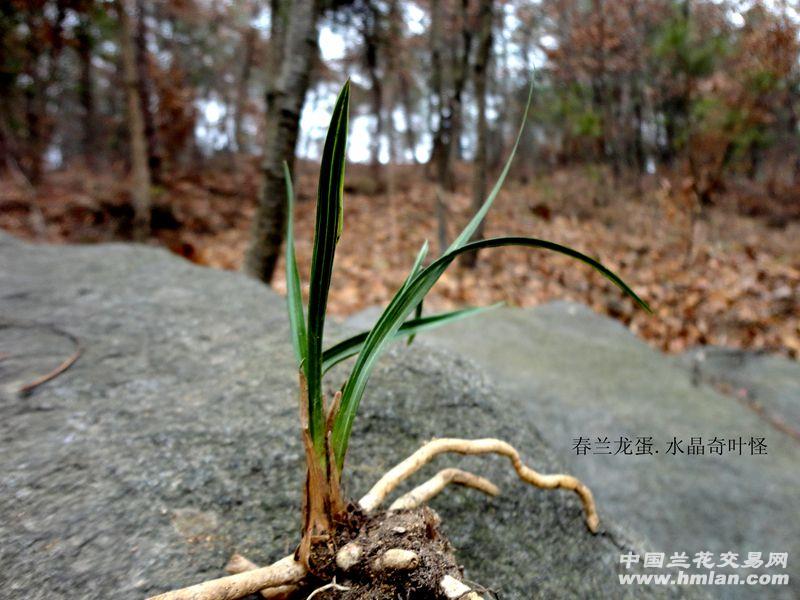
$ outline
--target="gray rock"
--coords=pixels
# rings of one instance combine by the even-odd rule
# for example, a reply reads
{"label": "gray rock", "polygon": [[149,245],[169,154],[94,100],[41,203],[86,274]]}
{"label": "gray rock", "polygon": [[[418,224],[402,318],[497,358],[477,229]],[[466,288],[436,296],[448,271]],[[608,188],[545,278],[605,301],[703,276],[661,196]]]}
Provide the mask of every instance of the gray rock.
{"label": "gray rock", "polygon": [[800,363],[784,357],[771,355],[765,353],[718,347],[704,347],[691,350],[682,356],[681,363],[691,368],[696,380],[705,382],[740,400],[754,409],[763,412],[764,417],[773,421],[779,428],[783,428],[797,436],[800,431]]}
{"label": "gray rock", "polygon": [[[0,590],[8,598],[135,598],[219,576],[229,555],[236,550],[263,564],[290,552],[298,539],[302,457],[297,428],[296,383],[282,299],[258,283],[240,275],[199,268],[157,249],[122,245],[43,247],[27,245],[0,234],[0,351],[9,355],[0,365]],[[638,549],[608,522],[606,533],[592,537],[584,528],[580,506],[571,493],[535,490],[518,482],[506,460],[474,458],[441,460],[416,478],[414,484],[444,465],[463,465],[493,479],[505,493],[493,500],[468,490],[453,489],[434,501],[472,579],[501,592],[503,598],[553,598],[682,597],[695,592],[668,587],[620,586],[617,582],[619,553]],[[432,436],[499,436],[518,446],[531,465],[546,471],[561,469],[539,434],[535,410],[509,414],[513,407],[469,361],[422,344],[410,350],[399,346],[379,365],[358,417],[345,486],[356,498],[390,466]],[[76,337],[83,353],[72,367],[25,398],[16,393],[21,384],[54,368],[75,349],[67,333]]]}
{"label": "gray rock", "polygon": [[[697,379],[691,360],[668,358],[645,344],[620,324],[577,304],[557,302],[532,309],[502,309],[425,334],[424,339],[469,357],[487,369],[508,409],[521,416],[520,427],[533,422],[560,460],[595,491],[602,516],[609,516],[643,536],[647,547],[657,552],[737,552],[745,558],[748,552],[789,552],[788,569],[769,571],[790,573],[790,586],[710,588],[713,595],[721,597],[797,598],[800,588],[800,542],[800,515],[797,504],[800,497],[800,444],[741,403]],[[765,357],[734,373],[740,383],[745,382],[788,419],[798,413],[798,364]],[[709,455],[687,455],[691,437],[701,437],[704,445],[715,437],[727,439],[766,437],[767,455],[751,456],[748,446],[739,454]],[[612,452],[617,450],[614,440],[626,435],[636,443],[636,438],[652,436],[657,455],[593,455],[598,437],[609,437]],[[573,444],[578,437],[590,438],[595,443],[587,456],[577,456]],[[684,440],[684,454],[671,455],[666,452],[673,437]],[[375,318],[374,310],[351,319],[350,325],[363,325]],[[703,364],[713,365],[716,351]]]}

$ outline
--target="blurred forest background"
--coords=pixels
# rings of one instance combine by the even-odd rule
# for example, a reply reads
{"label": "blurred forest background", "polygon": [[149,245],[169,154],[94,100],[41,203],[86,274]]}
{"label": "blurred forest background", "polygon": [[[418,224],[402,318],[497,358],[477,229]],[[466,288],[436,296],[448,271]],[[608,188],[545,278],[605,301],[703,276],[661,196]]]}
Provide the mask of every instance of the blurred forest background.
{"label": "blurred forest background", "polygon": [[597,257],[621,274],[656,310],[647,317],[601,278],[556,256],[509,249],[484,252],[449,271],[430,297],[433,308],[504,301],[525,306],[557,298],[577,299],[621,320],[655,346],[673,352],[698,344],[723,344],[800,356],[800,13],[796,2],[709,0],[4,0],[0,5],[0,227],[30,240],[68,243],[133,240],[159,244],[198,263],[226,269],[242,269],[283,291],[280,244],[286,215],[281,161],[291,164],[298,192],[298,255],[307,282],[318,159],[335,93],[348,76],[354,84],[344,230],[329,307],[341,316],[385,300],[402,281],[422,240],[445,247],[488,191],[509,152],[533,81],[533,104],[511,176],[480,235],[525,234],[565,243]]}

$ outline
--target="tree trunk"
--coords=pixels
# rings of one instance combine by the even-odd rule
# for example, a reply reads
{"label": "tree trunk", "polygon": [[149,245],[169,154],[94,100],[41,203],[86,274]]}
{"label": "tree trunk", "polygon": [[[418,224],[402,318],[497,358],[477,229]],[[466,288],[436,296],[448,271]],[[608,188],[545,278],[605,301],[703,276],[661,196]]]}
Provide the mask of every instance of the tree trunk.
{"label": "tree trunk", "polygon": [[446,182],[450,179],[449,161],[446,153],[447,147],[446,137],[449,127],[449,117],[446,112],[446,100],[444,92],[442,59],[441,0],[431,0],[431,26],[432,68],[431,87],[432,95],[437,98],[438,123],[434,136],[429,161],[434,166],[436,186],[435,194],[438,241],[440,252],[445,252],[447,245],[447,215],[445,193]]}
{"label": "tree trunk", "polygon": [[[28,30],[26,45],[27,56],[25,72],[29,79],[24,91],[25,103],[25,118],[27,134],[26,159],[23,165],[26,176],[33,185],[40,183],[43,173],[44,156],[48,145],[52,128],[47,112],[48,94],[58,75],[58,60],[64,44],[64,21],[66,17],[66,3],[58,0],[54,19],[51,23],[43,10],[32,7],[27,13],[26,23]],[[40,34],[43,32],[47,32],[49,43],[47,70],[43,72],[40,59],[43,54]]]}
{"label": "tree trunk", "polygon": [[[417,140],[413,125],[414,110],[411,94],[411,90],[414,84],[408,70],[408,60],[403,45],[403,16],[400,9],[399,0],[392,0],[389,9],[389,41],[392,51],[386,53],[387,63],[387,72],[395,75],[393,80],[395,84],[394,93],[398,95],[405,117],[405,125],[404,134],[406,146],[411,155],[411,159],[414,164],[418,163],[416,154]],[[395,144],[394,151],[390,151],[390,162],[399,162],[401,153],[397,151],[397,139],[389,142]],[[389,116],[389,135],[397,134],[394,130],[393,111],[395,105],[393,102]]]}
{"label": "tree trunk", "polygon": [[[664,155],[664,161],[667,166],[674,166],[680,147],[686,151],[690,150],[690,142],[692,135],[691,110],[694,78],[685,68],[682,72],[676,73],[677,83],[682,90],[667,100],[664,104],[663,108],[665,123],[664,127],[667,145]],[[692,16],[690,2],[689,0],[682,0],[679,6],[681,17],[685,21],[686,27],[690,26]],[[687,155],[688,160],[691,164],[691,158]],[[690,171],[694,168],[690,165]]]}
{"label": "tree trunk", "polygon": [[435,178],[438,184],[449,179],[447,158],[445,154],[447,144],[446,139],[449,129],[449,117],[447,113],[447,101],[444,89],[442,55],[443,50],[442,29],[442,7],[441,0],[431,0],[431,20],[430,31],[431,53],[431,99],[436,98],[436,111],[438,119],[433,137],[429,162],[434,168]]}
{"label": "tree trunk", "polygon": [[439,0],[433,0],[431,12],[432,70],[432,88],[438,99],[439,122],[434,137],[431,155],[431,161],[435,167],[438,184],[451,192],[455,186],[455,179],[453,173],[453,160],[456,146],[459,142],[462,111],[462,97],[467,77],[472,35],[468,21],[469,0],[461,0],[460,4],[462,21],[461,26],[461,44],[454,54],[453,70],[455,74],[451,93],[446,93],[442,73],[442,60],[443,46],[441,16],[441,5]]}
{"label": "tree trunk", "polygon": [[[644,94],[645,66],[642,53],[638,53],[634,61],[635,67],[630,79],[632,125],[632,136],[631,147],[632,161],[635,171],[635,181],[637,197],[642,198],[642,179],[647,169],[647,161],[644,145],[644,112],[645,98]],[[636,47],[642,47],[646,44],[647,33],[640,24],[643,20],[640,14],[641,7],[635,1],[628,5],[628,14],[633,27]]]}
{"label": "tree trunk", "polygon": [[[257,31],[249,22],[243,36],[242,69],[238,84],[235,104],[233,125],[234,129],[234,137],[237,152],[241,153],[245,151],[246,142],[242,124],[244,114],[246,107],[253,64]],[[252,2],[250,18],[254,18],[258,15],[259,6],[258,2]]]}
{"label": "tree trunk", "polygon": [[44,149],[45,144],[43,139],[44,135],[42,124],[43,116],[42,112],[44,103],[39,101],[43,93],[43,86],[34,66],[28,74],[30,79],[24,90],[25,106],[25,119],[27,136],[25,147],[25,160],[22,165],[26,176],[35,187],[41,180]]}
{"label": "tree trunk", "polygon": [[116,0],[120,31],[120,50],[127,101],[131,159],[131,176],[132,182],[131,195],[134,212],[133,233],[135,239],[142,240],[149,234],[151,209],[150,204],[150,183],[151,183],[146,144],[144,119],[139,92],[140,88],[137,76],[135,49],[133,45],[131,23],[124,0]]}
{"label": "tree trunk", "polygon": [[79,85],[79,93],[80,103],[83,109],[83,129],[82,152],[85,164],[92,169],[96,166],[95,150],[96,146],[95,110],[93,88],[92,55],[94,43],[90,29],[90,22],[88,17],[82,16],[76,31],[77,49],[80,64]]}
{"label": "tree trunk", "polygon": [[[285,42],[282,46],[279,75],[274,85],[270,85],[267,94],[266,136],[263,165],[263,182],[259,197],[259,204],[252,227],[251,239],[244,266],[246,273],[267,283],[271,281],[284,235],[286,215],[286,190],[282,165],[284,161],[293,169],[302,109],[309,84],[311,69],[318,52],[317,41],[317,23],[320,11],[320,5],[313,0],[294,0],[288,11],[285,32]],[[283,2],[273,2],[273,21],[278,24],[283,18],[274,18],[284,7]]]}
{"label": "tree trunk", "polygon": [[144,0],[135,0],[137,21],[134,38],[135,48],[134,57],[137,74],[137,82],[147,150],[148,167],[152,181],[158,183],[162,181],[162,158],[154,115],[152,108],[152,102],[153,94],[149,71],[149,55],[147,47],[147,27]]}
{"label": "tree trunk", "polygon": [[641,82],[637,80],[634,85],[633,111],[634,115],[634,155],[637,172],[639,178],[646,173],[646,158],[644,149],[643,132],[644,127],[643,110],[643,106],[644,102]]}
{"label": "tree trunk", "polygon": [[[469,16],[469,0],[461,0],[461,40],[460,53],[454,53],[454,71],[456,75],[454,82],[454,87],[450,102],[451,106],[449,112],[451,116],[451,131],[448,137],[448,159],[451,164],[455,158],[463,158],[461,143],[461,134],[463,126],[463,94],[468,77],[473,34]],[[451,179],[449,188],[452,192],[455,188],[455,181]],[[482,10],[489,0],[481,0],[480,5]]]}
{"label": "tree trunk", "polygon": [[416,152],[417,148],[417,137],[414,128],[413,120],[414,110],[410,90],[412,83],[406,71],[401,77],[399,83],[400,86],[399,93],[405,117],[405,128],[404,133],[406,146],[410,153],[412,162],[415,164],[419,163]]}
{"label": "tree trunk", "polygon": [[[475,62],[473,69],[473,80],[477,106],[476,143],[473,165],[472,196],[472,209],[473,214],[478,211],[486,198],[487,188],[487,158],[488,124],[486,113],[487,72],[491,55],[493,40],[492,32],[493,22],[493,3],[489,0],[483,0],[480,6],[478,29],[478,44]],[[463,263],[470,268],[475,268],[477,261],[477,252],[473,252],[464,256]],[[482,239],[484,226],[482,222],[475,231],[472,239]]]}
{"label": "tree trunk", "polygon": [[367,7],[362,35],[364,46],[366,69],[370,80],[371,92],[371,110],[375,119],[375,123],[370,144],[370,159],[373,176],[377,181],[382,181],[383,177],[380,160],[381,143],[385,129],[383,114],[383,87],[381,77],[378,71],[378,56],[381,45],[381,15],[374,3],[369,2]]}
{"label": "tree trunk", "polygon": [[592,0],[592,9],[594,16],[598,19],[597,34],[595,41],[595,48],[597,64],[597,68],[594,74],[592,86],[593,92],[593,101],[596,109],[600,116],[600,131],[599,150],[601,155],[600,160],[604,163],[611,162],[614,167],[614,172],[616,180],[616,163],[614,159],[614,150],[611,140],[612,121],[611,116],[610,97],[606,69],[606,29],[604,0]]}

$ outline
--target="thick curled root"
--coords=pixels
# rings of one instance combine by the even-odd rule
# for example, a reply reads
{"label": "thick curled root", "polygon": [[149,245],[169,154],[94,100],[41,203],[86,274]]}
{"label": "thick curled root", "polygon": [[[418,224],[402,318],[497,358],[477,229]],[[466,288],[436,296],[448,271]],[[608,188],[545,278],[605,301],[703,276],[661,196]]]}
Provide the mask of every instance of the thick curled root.
{"label": "thick curled root", "polygon": [[518,452],[509,443],[496,439],[463,440],[465,439],[444,438],[432,440],[423,446],[413,454],[386,473],[358,503],[367,512],[374,510],[402,482],[441,453],[455,453],[471,455],[492,453],[503,455],[510,459],[519,477],[526,482],[543,489],[565,489],[573,491],[578,494],[582,502],[587,526],[591,532],[596,533],[600,524],[592,493],[586,485],[573,476],[562,474],[541,474],[523,464]]}

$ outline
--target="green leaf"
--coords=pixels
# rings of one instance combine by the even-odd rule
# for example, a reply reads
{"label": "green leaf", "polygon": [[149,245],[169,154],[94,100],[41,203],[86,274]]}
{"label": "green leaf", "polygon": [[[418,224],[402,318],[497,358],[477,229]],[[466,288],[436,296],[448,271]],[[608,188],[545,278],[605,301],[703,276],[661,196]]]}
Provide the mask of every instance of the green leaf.
{"label": "green leaf", "polygon": [[[427,247],[427,241],[415,263],[412,273],[389,304],[364,343],[364,347],[357,360],[352,373],[343,390],[339,413],[334,423],[333,432],[333,445],[338,469],[342,469],[354,417],[371,371],[378,356],[410,312],[401,301],[413,282],[420,276],[419,270]],[[533,93],[534,84],[532,80],[522,121],[513,148],[499,177],[483,205],[443,255],[464,245],[474,233],[488,211],[504,182],[519,145],[527,119]],[[427,290],[418,297],[415,305],[421,303]],[[436,276],[437,280],[441,273]]]}
{"label": "green leaf", "polygon": [[[421,268],[423,262],[428,250],[428,241],[426,240],[423,244],[415,260],[410,273],[404,282],[403,287],[406,287],[410,281],[414,278]],[[422,316],[423,303],[421,302],[415,310],[415,318],[418,319]],[[408,336],[407,345],[411,345],[415,337],[415,333]]]}
{"label": "green leaf", "polygon": [[509,245],[516,245],[548,249],[577,259],[592,266],[636,300],[638,304],[649,311],[649,307],[616,275],[593,258],[564,246],[535,238],[514,237],[498,238],[468,242],[487,213],[498,193],[507,175],[521,138],[531,101],[533,90],[533,82],[530,89],[524,117],[512,151],[498,179],[483,205],[441,257],[422,270],[422,250],[411,273],[364,339],[358,342],[361,348],[350,376],[343,387],[340,406],[333,425],[332,441],[337,470],[342,470],[355,416],[374,365],[389,342],[397,336],[410,312],[420,305],[425,296],[455,258],[462,253],[485,248]]}
{"label": "green leaf", "polygon": [[404,281],[400,289],[404,289],[419,272],[422,266],[422,264],[427,254],[429,247],[428,241],[426,239],[418,252],[409,274]]}
{"label": "green leaf", "polygon": [[308,313],[306,370],[308,391],[309,432],[315,449],[321,461],[325,462],[325,419],[322,395],[322,343],[327,302],[334,260],[335,248],[342,230],[343,206],[343,183],[345,167],[350,87],[349,79],[341,90],[332,115],[323,151],[320,172],[313,253],[312,258]]}
{"label": "green leaf", "polygon": [[[410,337],[418,333],[440,327],[446,324],[491,310],[503,305],[503,302],[485,307],[472,307],[410,320],[405,322],[398,330],[393,339],[397,339],[406,336]],[[340,342],[323,352],[323,374],[337,364],[357,354],[361,349],[370,331],[365,331]]]}
{"label": "green leaf", "polygon": [[450,252],[433,263],[431,268],[438,264],[447,266],[460,254],[485,248],[508,246],[520,246],[547,249],[576,259],[592,267],[609,280],[621,290],[628,295],[644,310],[652,314],[652,311],[648,304],[635,293],[620,277],[597,260],[569,247],[545,240],[535,238],[511,236],[492,238],[471,242],[456,250]]}
{"label": "green leaf", "polygon": [[379,356],[396,333],[409,313],[425,296],[456,257],[462,253],[485,248],[514,245],[548,249],[577,259],[593,267],[632,297],[641,306],[650,312],[649,306],[634,293],[618,276],[594,259],[568,247],[544,240],[522,237],[504,237],[486,239],[468,243],[457,249],[449,251],[425,268],[395,295],[364,341],[362,350],[359,354],[351,374],[342,391],[340,409],[333,427],[333,445],[338,469],[342,469],[356,412],[372,370]]}
{"label": "green leaf", "polygon": [[291,177],[287,163],[284,161],[283,165],[287,194],[286,252],[286,266],[287,304],[292,342],[299,368],[306,372],[307,342],[306,326],[299,275],[296,259],[294,239],[294,195]]}
{"label": "green leaf", "polygon": [[[414,313],[414,320],[418,320],[422,317],[423,307],[423,301],[419,301],[421,302],[416,306]],[[416,336],[415,332],[414,334],[409,335],[407,342],[407,345],[410,346],[413,342]]]}

